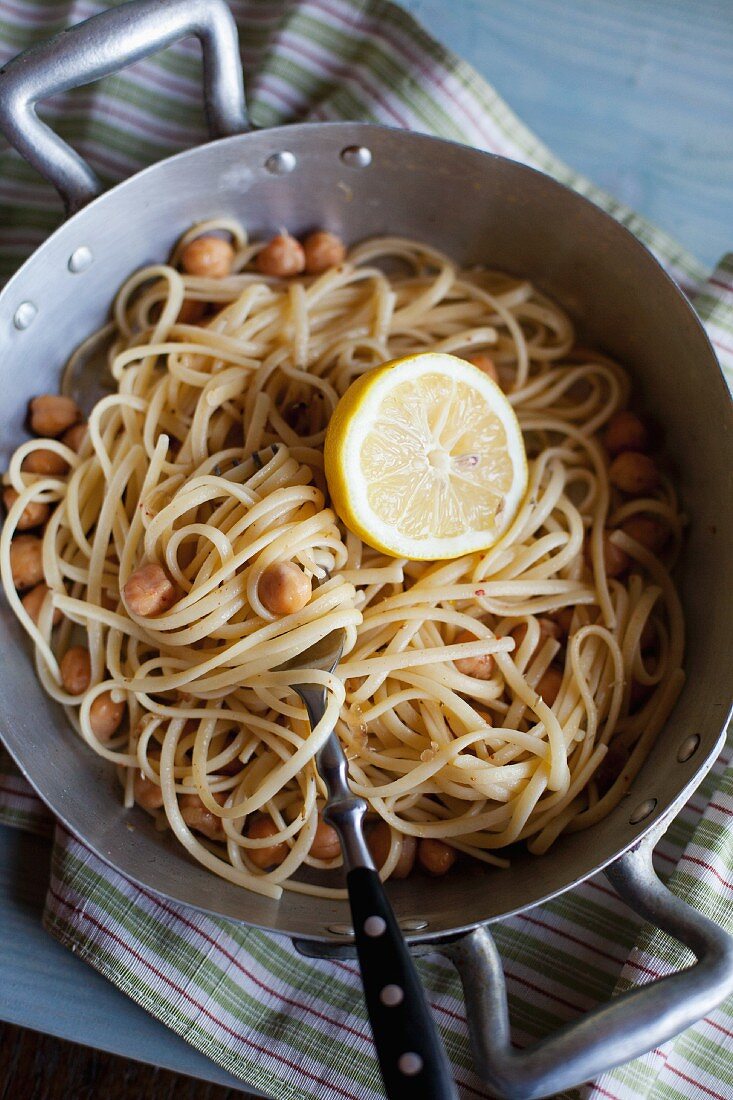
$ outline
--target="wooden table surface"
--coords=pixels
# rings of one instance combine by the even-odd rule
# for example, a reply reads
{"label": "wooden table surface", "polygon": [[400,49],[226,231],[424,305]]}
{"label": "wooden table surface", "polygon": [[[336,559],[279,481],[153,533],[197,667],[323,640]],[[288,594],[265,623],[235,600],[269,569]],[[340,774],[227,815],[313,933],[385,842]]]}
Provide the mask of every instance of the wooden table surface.
{"label": "wooden table surface", "polygon": [[[733,0],[505,0],[404,0],[404,4],[437,36],[472,63],[491,82],[524,121],[568,163],[678,237],[699,257],[712,264],[723,251],[733,249]],[[0,1019],[48,1034],[42,1037],[9,1025],[0,1034],[0,1100],[113,1100],[118,1097],[212,1100],[245,1096],[237,1082],[151,1018],[43,932],[40,923],[49,859],[47,842],[0,828]],[[194,1081],[170,1074],[169,1069],[198,1078]]]}

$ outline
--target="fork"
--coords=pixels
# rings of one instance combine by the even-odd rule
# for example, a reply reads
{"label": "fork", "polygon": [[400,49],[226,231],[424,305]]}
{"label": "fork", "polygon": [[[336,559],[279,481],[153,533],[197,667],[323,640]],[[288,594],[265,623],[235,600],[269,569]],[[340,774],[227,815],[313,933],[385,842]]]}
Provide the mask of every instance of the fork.
{"label": "fork", "polygon": [[[410,953],[364,839],[363,822],[368,803],[351,791],[348,780],[348,763],[337,734],[332,730],[315,758],[328,795],[322,818],[336,830],[341,846],[358,959],[372,1033],[388,1100],[458,1100],[449,1062]],[[294,673],[313,670],[334,673],[342,654],[345,632],[341,627],[275,670]],[[304,702],[312,730],[322,719],[326,711],[327,691],[323,685],[297,683],[297,675],[291,686]]]}

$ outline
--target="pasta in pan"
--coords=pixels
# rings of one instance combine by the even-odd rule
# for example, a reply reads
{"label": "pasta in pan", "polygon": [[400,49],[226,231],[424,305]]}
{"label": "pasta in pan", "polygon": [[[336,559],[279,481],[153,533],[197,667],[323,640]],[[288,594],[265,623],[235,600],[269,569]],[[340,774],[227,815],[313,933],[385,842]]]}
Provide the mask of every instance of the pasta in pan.
{"label": "pasta in pan", "polygon": [[[233,220],[194,226],[168,263],[141,269],[121,287],[107,331],[114,391],[94,405],[85,430],[68,398],[38,398],[30,410],[38,436],[17,448],[5,478],[8,513],[0,541],[0,564],[7,597],[34,644],[38,675],[46,691],[63,705],[87,745],[118,768],[126,806],[139,802],[206,867],[236,883],[276,899],[283,889],[338,896],[324,872],[341,864],[336,837],[318,816],[324,796],[314,757],[334,723],[349,760],[352,787],[368,801],[375,823],[371,842],[384,876],[407,874],[414,860],[437,875],[463,854],[501,867],[501,850],[519,840],[541,854],[563,833],[591,827],[617,804],[636,775],[681,689],[684,626],[671,574],[684,527],[673,486],[650,454],[654,433],[628,407],[631,380],[619,364],[578,344],[570,318],[528,282],[482,268],[464,270],[421,242],[383,237],[345,251],[332,234],[314,234],[303,248],[290,237],[253,243]],[[415,350],[446,351],[467,358],[499,380],[519,418],[529,459],[529,490],[508,533],[490,550],[447,561],[419,562],[383,556],[345,529],[330,507],[322,466],[324,432],[337,402],[354,379],[376,365]],[[340,626],[347,637],[337,676],[314,671],[298,677],[327,689],[328,713],[313,731],[280,666]]]}

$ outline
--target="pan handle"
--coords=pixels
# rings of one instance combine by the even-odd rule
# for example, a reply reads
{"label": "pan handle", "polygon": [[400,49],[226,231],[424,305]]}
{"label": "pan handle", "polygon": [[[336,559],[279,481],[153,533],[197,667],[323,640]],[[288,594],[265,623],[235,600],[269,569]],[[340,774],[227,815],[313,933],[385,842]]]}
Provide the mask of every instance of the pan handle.
{"label": "pan handle", "polygon": [[463,985],[477,1070],[496,1096],[520,1100],[551,1096],[595,1078],[609,1069],[640,1056],[663,1043],[707,1014],[733,991],[733,937],[669,891],[658,878],[651,863],[655,838],[646,838],[607,869],[607,876],[622,898],[641,916],[691,949],[698,961],[688,968],[622,994],[532,1046],[520,1051],[512,1049],[506,990],[501,960],[490,932],[485,925],[442,949],[456,965]]}
{"label": "pan handle", "polygon": [[201,42],[204,65],[204,90],[208,127],[213,138],[239,133],[248,129],[236,24],[225,0],[133,0],[95,16],[22,53],[0,69],[0,129],[12,146],[58,189],[70,216],[103,191],[102,184],[87,162],[36,116],[36,104],[51,96],[94,81],[115,72],[186,37],[195,35]]}

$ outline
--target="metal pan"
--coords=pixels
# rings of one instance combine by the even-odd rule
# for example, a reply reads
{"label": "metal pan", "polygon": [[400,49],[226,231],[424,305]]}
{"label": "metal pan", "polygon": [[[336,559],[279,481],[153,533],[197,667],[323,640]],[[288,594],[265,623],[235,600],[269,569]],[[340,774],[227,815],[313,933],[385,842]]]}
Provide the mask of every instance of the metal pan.
{"label": "metal pan", "polygon": [[[711,922],[668,893],[651,870],[651,847],[719,754],[729,703],[729,655],[733,641],[733,591],[726,583],[725,554],[733,539],[728,480],[733,464],[733,418],[728,393],[703,329],[688,303],[647,250],[627,231],[585,199],[528,167],[443,140],[359,123],[310,124],[247,133],[236,30],[225,0],[138,0],[102,14],[16,59],[0,72],[0,127],[14,146],[59,189],[71,216],[22,267],[0,295],[1,461],[20,443],[28,398],[41,391],[57,389],[63,363],[82,338],[105,322],[116,287],[138,266],[165,258],[182,231],[215,213],[239,217],[256,237],[285,224],[294,234],[325,224],[351,241],[388,232],[423,239],[465,264],[481,261],[531,279],[571,312],[587,338],[629,364],[646,403],[663,426],[691,524],[682,567],[682,594],[688,625],[687,686],[628,798],[591,831],[563,837],[542,859],[519,855],[505,872],[458,872],[445,880],[390,883],[391,898],[415,949],[449,952],[462,973],[479,1071],[498,1094],[518,1098],[550,1095],[658,1045],[709,1011],[733,989],[733,941]],[[74,736],[62,711],[40,690],[20,627],[5,604],[0,608],[7,642],[0,665],[0,728],[13,757],[50,808],[101,857],[127,876],[170,899],[293,937],[305,952],[327,955],[350,951],[346,904],[294,894],[277,903],[244,892],[192,863],[181,848],[157,834],[145,813],[123,811],[111,771]],[[602,869],[633,908],[690,947],[699,960],[691,969],[623,996],[532,1048],[517,1054],[510,1046],[504,985],[489,925],[559,894]],[[91,169],[37,118],[34,104],[56,93],[92,81],[193,33],[203,44],[206,104],[213,141],[155,165],[104,194]]]}

